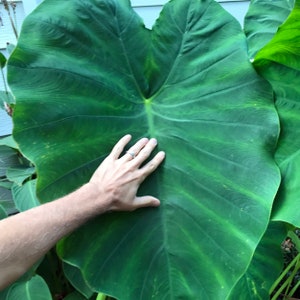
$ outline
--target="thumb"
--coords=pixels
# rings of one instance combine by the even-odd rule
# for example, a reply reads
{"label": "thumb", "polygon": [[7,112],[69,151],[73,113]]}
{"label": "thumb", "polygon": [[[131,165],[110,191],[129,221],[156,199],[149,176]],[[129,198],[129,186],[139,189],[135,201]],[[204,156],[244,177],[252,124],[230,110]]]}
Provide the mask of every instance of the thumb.
{"label": "thumb", "polygon": [[149,206],[156,207],[160,205],[160,201],[156,198],[152,196],[143,196],[141,197],[136,197],[134,201],[134,206],[135,204],[136,208],[149,207]]}

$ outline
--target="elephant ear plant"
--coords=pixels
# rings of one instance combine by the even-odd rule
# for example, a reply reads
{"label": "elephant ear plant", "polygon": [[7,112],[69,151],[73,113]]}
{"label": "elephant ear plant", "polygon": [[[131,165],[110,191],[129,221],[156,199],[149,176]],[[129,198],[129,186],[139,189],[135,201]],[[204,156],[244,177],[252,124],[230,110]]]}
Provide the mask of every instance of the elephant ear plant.
{"label": "elephant ear plant", "polygon": [[[23,154],[35,165],[38,177],[37,194],[42,203],[58,198],[86,182],[117,140],[126,133],[131,133],[136,140],[144,136],[158,138],[159,147],[168,153],[164,163],[140,188],[139,194],[152,194],[161,200],[160,208],[147,208],[129,213],[114,213],[100,216],[60,242],[56,248],[67,269],[72,268],[93,292],[102,292],[122,300],[142,299],[236,299],[236,295],[245,295],[245,299],[263,299],[282,267],[279,246],[286,233],[284,223],[298,226],[287,214],[299,220],[296,199],[298,195],[296,189],[289,202],[282,201],[288,184],[297,185],[297,158],[299,114],[293,112],[299,98],[298,69],[294,70],[289,45],[294,40],[296,56],[299,51],[299,31],[278,36],[279,43],[286,51],[278,56],[279,70],[274,68],[273,52],[249,45],[253,34],[260,33],[260,48],[270,40],[254,16],[260,14],[260,0],[251,3],[244,33],[239,23],[216,2],[209,0],[173,0],[166,4],[152,29],[145,28],[142,20],[132,9],[128,0],[45,0],[24,22],[17,46],[9,60],[9,84],[16,99],[14,115],[14,136]],[[286,10],[278,12],[272,1],[266,1],[273,35],[294,6],[290,1],[279,1]],[[286,85],[279,78],[283,67],[285,76]],[[258,52],[253,66],[249,59]],[[279,19],[278,23],[271,25],[274,15]],[[299,21],[292,19],[291,23],[300,28]],[[294,90],[288,98],[286,89]],[[298,13],[298,1],[293,13]]]}

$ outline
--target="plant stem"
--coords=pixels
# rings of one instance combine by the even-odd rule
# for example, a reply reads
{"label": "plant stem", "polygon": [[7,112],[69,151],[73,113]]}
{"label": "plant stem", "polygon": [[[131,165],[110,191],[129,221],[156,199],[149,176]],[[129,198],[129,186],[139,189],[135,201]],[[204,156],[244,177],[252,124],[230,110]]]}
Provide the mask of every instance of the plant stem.
{"label": "plant stem", "polygon": [[12,28],[15,35],[16,39],[18,39],[18,33],[14,22],[11,16],[10,9],[8,3],[8,1],[6,0],[2,0],[4,7],[8,14]]}
{"label": "plant stem", "polygon": [[[297,265],[298,267],[298,263],[300,258],[300,253],[297,254],[297,255],[284,270],[278,278],[274,283],[270,289],[269,294],[271,295],[272,293],[289,271],[294,265],[295,267],[295,268],[292,273],[277,291],[273,297],[272,296],[271,300],[276,300],[285,287],[288,286],[293,278],[292,274],[293,274],[296,268]],[[299,267],[298,268],[299,270]]]}

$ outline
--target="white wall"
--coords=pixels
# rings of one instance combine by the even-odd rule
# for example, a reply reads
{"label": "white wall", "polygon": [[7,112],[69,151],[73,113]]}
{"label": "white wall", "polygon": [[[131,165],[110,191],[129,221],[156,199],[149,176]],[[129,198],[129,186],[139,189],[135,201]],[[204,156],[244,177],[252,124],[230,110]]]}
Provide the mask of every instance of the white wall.
{"label": "white wall", "polygon": [[[163,5],[169,1],[167,0],[131,0],[131,4],[135,9],[139,15],[144,19],[145,25],[149,28],[151,28],[157,17],[158,17]],[[243,20],[249,5],[250,0],[239,0],[241,1],[235,0],[229,1],[223,0],[219,0],[220,4],[230,13],[243,25]],[[23,0],[23,4],[24,8],[26,14],[28,14],[43,0]]]}
{"label": "white wall", "polygon": [[[7,58],[8,55],[6,50],[7,43],[16,44],[17,40],[13,30],[11,24],[9,16],[2,3],[0,3],[0,50]],[[12,8],[10,9],[10,13],[16,27],[17,33],[19,33],[23,21],[25,17],[24,7],[23,6],[22,1],[15,1],[16,5],[15,14]],[[4,110],[0,109],[0,136],[6,135],[11,133],[12,129],[12,122],[11,117],[8,116]],[[4,85],[1,74],[0,81],[0,90],[4,90]]]}
{"label": "white wall", "polygon": [[[0,24],[0,49],[2,49],[6,48],[6,43],[16,43],[16,38],[14,34],[8,14],[4,7],[2,3],[0,3],[0,15],[1,19]],[[20,1],[16,1],[16,6],[15,13],[10,7],[10,13],[13,21],[14,21],[17,31],[18,33],[20,30],[20,28],[23,21],[25,17],[25,14],[22,2]]]}
{"label": "white wall", "polygon": [[[151,28],[153,24],[158,17],[161,10],[163,6],[162,4],[168,2],[167,0],[131,0],[132,5],[137,13],[142,17],[147,28]],[[250,1],[219,1],[223,8],[225,9],[239,21],[243,27],[243,23],[244,17],[248,9]],[[147,4],[144,3],[147,2]]]}

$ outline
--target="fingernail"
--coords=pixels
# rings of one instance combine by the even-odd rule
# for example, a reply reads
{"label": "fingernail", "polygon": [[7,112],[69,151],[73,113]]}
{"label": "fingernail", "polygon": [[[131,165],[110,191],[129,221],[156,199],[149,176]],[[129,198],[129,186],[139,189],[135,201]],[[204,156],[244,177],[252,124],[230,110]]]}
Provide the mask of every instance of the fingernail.
{"label": "fingernail", "polygon": [[160,201],[157,199],[156,198],[153,202],[153,205],[157,207],[158,206],[160,206]]}
{"label": "fingernail", "polygon": [[150,141],[155,144],[157,144],[157,140],[155,138],[151,138],[151,140]]}
{"label": "fingernail", "polygon": [[157,154],[160,155],[162,160],[165,159],[166,155],[164,151],[161,151]]}

